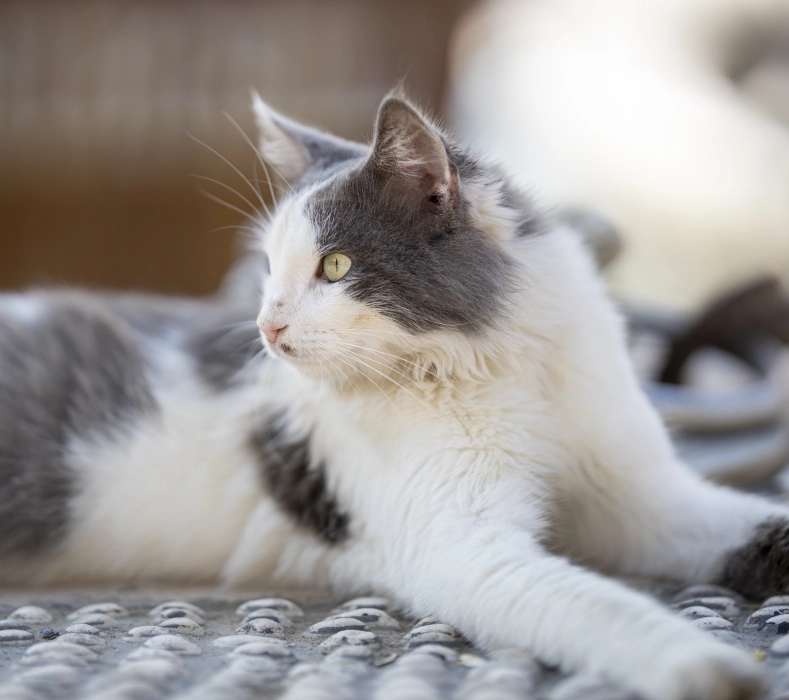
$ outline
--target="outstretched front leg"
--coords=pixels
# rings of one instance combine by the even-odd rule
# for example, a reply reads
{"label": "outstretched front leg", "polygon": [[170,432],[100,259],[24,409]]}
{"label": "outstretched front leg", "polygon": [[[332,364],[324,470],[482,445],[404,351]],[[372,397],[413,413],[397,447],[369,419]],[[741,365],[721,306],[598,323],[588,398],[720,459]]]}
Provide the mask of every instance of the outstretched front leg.
{"label": "outstretched front leg", "polygon": [[641,594],[544,551],[533,536],[513,526],[512,522],[491,512],[464,516],[449,508],[434,517],[427,528],[402,534],[397,553],[390,554],[397,564],[385,573],[393,592],[416,614],[436,614],[462,631],[470,639],[484,647],[519,646],[531,648],[541,659],[569,670],[583,669],[606,677],[653,700],[743,700],[757,696],[761,683],[756,665],[742,652],[719,642]]}

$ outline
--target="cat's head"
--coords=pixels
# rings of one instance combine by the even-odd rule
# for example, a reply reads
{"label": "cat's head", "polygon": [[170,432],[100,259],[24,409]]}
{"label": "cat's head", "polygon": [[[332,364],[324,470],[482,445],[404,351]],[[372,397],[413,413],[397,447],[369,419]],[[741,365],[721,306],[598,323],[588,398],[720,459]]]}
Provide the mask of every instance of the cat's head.
{"label": "cat's head", "polygon": [[499,178],[456,147],[404,97],[394,94],[384,99],[377,114],[372,146],[345,141],[290,121],[254,99],[261,153],[284,181],[285,192],[270,221],[263,226],[262,242],[269,268],[265,275],[263,305],[257,320],[270,352],[309,375],[353,380],[359,373],[373,380],[396,371],[418,379],[472,373],[507,313],[516,263],[508,253],[508,242],[531,226],[532,219]]}

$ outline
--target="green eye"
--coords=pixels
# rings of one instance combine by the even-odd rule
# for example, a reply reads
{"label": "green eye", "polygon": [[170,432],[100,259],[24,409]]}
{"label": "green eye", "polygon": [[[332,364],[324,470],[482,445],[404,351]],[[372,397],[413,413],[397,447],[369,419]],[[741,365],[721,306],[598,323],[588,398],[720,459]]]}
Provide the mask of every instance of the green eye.
{"label": "green eye", "polygon": [[323,260],[323,269],[325,274],[329,281],[335,282],[343,278],[351,267],[351,261],[349,257],[340,253],[334,253],[326,256]]}

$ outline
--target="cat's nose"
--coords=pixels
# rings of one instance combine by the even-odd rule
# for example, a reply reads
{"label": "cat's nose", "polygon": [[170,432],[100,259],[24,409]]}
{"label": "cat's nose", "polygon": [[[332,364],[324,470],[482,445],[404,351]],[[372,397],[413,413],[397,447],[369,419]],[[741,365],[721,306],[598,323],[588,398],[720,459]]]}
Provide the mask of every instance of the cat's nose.
{"label": "cat's nose", "polygon": [[261,330],[270,344],[274,344],[279,336],[287,327],[287,325],[282,326],[278,326],[274,324],[258,324]]}

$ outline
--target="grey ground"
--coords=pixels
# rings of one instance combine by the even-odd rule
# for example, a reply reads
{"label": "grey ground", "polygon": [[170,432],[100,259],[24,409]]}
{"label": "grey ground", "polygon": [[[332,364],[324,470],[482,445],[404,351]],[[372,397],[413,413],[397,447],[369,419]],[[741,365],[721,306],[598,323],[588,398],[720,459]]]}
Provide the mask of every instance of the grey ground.
{"label": "grey ground", "polygon": [[[278,593],[220,594],[196,590],[162,591],[125,589],[99,592],[0,592],[0,638],[0,700],[42,700],[46,698],[89,698],[93,700],[152,700],[160,698],[244,698],[426,700],[434,698],[462,698],[468,700],[508,700],[518,698],[540,698],[548,700],[623,700],[633,696],[586,676],[565,677],[539,663],[527,650],[502,649],[483,655],[440,620],[409,620],[380,598],[348,603],[313,594],[294,594],[285,599]],[[633,583],[700,627],[751,653],[770,673],[773,700],[789,698],[789,596],[758,605],[746,604],[736,593],[710,585],[678,591],[662,585]],[[79,609],[92,604],[104,604],[92,610]]]}

